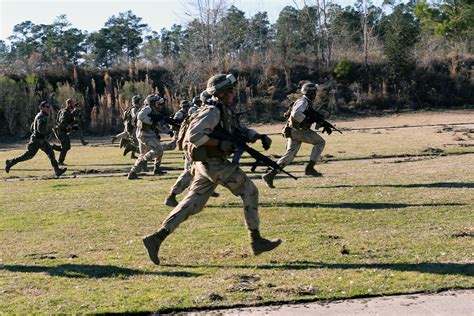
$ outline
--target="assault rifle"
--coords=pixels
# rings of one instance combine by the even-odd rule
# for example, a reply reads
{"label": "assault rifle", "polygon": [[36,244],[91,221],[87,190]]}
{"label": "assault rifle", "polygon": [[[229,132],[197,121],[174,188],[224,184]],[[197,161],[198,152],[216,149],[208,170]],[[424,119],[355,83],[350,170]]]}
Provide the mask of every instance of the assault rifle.
{"label": "assault rifle", "polygon": [[180,128],[181,124],[172,118],[165,115],[159,114],[161,113],[157,113],[155,114],[151,114],[149,115],[152,120],[156,122],[159,121],[165,122],[166,124],[170,125],[175,128],[178,129]]}
{"label": "assault rifle", "polygon": [[279,172],[282,172],[294,179],[297,180],[297,178],[288,172],[284,170],[282,166],[278,165],[276,162],[247,145],[246,139],[239,135],[231,135],[221,127],[217,125],[212,133],[207,136],[220,140],[228,141],[234,144],[237,149],[243,150],[250,154],[256,161],[256,162],[268,167]]}
{"label": "assault rifle", "polygon": [[312,123],[320,124],[323,128],[323,133],[325,130],[329,134],[331,134],[333,130],[334,130],[342,134],[342,132],[333,125],[324,119],[324,116],[312,108],[312,107],[308,106],[308,107],[304,113],[309,119]]}

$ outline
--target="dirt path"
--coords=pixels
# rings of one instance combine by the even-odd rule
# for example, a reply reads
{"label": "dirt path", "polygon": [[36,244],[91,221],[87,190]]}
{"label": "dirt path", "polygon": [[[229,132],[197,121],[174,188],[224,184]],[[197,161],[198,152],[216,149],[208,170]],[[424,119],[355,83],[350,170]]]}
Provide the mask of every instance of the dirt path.
{"label": "dirt path", "polygon": [[474,315],[474,289],[469,290],[449,291],[435,294],[424,294],[406,295],[360,299],[354,299],[334,301],[328,303],[320,302],[274,306],[242,308],[189,313],[189,315],[200,315],[204,314],[223,315],[334,315],[444,315]]}

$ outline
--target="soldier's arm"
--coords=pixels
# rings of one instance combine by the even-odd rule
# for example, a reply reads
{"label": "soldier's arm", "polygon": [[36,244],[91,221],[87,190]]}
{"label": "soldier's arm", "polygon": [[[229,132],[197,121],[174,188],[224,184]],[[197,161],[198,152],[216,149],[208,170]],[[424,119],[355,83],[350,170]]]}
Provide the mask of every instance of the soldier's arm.
{"label": "soldier's arm", "polygon": [[217,146],[219,142],[217,139],[211,138],[208,135],[213,132],[214,129],[218,124],[220,120],[220,112],[218,108],[214,107],[208,107],[199,113],[197,117],[194,119],[189,128],[189,141],[197,147],[202,146]]}
{"label": "soldier's arm", "polygon": [[308,102],[303,99],[299,100],[298,100],[293,107],[291,114],[291,118],[292,116],[296,121],[301,123],[306,117],[306,116],[304,113],[306,110],[308,106]]}
{"label": "soldier's arm", "polygon": [[138,120],[142,121],[143,123],[151,125],[152,123],[152,121],[149,115],[151,112],[151,108],[147,107],[144,107],[138,114]]}

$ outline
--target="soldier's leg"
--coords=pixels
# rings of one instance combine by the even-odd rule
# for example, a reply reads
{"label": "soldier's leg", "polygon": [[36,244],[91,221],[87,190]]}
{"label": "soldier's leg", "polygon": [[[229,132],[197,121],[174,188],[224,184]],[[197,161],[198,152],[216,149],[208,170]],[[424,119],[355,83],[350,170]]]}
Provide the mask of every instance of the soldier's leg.
{"label": "soldier's leg", "polygon": [[176,137],[173,137],[171,141],[163,144],[162,146],[164,151],[170,151],[175,149],[177,145],[177,141]]}
{"label": "soldier's leg", "polygon": [[[301,142],[297,136],[299,135],[298,134],[294,135],[287,140],[286,150],[285,154],[276,162],[281,166],[284,167],[292,162],[295,158],[301,146]],[[265,174],[262,178],[266,184],[270,188],[274,188],[273,182],[275,177],[278,172],[276,170],[272,170]],[[294,134],[296,133],[291,133]]]}
{"label": "soldier's leg", "polygon": [[86,141],[84,137],[83,130],[82,126],[80,124],[78,127],[78,132],[80,140],[82,145],[84,146],[88,145],[89,142]]}
{"label": "soldier's leg", "polygon": [[163,149],[161,144],[157,137],[152,137],[147,139],[147,146],[151,149],[141,158],[147,161],[154,160],[154,168],[153,173],[156,175],[160,175],[166,173],[159,169],[161,168],[160,167],[163,155]]}
{"label": "soldier's leg", "polygon": [[258,190],[255,185],[239,167],[231,173],[229,177],[224,180],[222,184],[230,190],[235,196],[240,196],[243,202],[245,222],[250,233],[251,241],[251,247],[254,255],[258,255],[263,252],[270,251],[276,248],[281,243],[281,239],[271,240],[261,237],[259,230],[258,201]]}
{"label": "soldier's leg", "polygon": [[58,177],[62,174],[68,169],[66,168],[62,168],[64,169],[59,168],[58,162],[57,161],[55,157],[54,151],[49,143],[45,141],[41,147],[41,150],[47,155],[54,170],[57,177],[58,175]]}
{"label": "soldier's leg", "polygon": [[305,174],[317,177],[323,175],[314,169],[314,166],[319,159],[324,149],[325,145],[325,140],[318,134],[315,131],[309,130],[304,132],[302,136],[302,141],[310,144],[314,145],[311,152],[310,159],[305,169]]}
{"label": "soldier's leg", "polygon": [[160,264],[159,256],[159,249],[162,243],[169,234],[173,232],[176,228],[190,216],[199,213],[204,207],[210,196],[216,187],[217,185],[204,176],[198,175],[193,180],[190,190],[187,195],[173,210],[164,221],[160,230],[153,234],[146,236],[143,241],[151,260],[158,265]]}
{"label": "soldier's leg", "polygon": [[131,180],[138,179],[138,173],[141,171],[146,169],[146,162],[143,158],[148,151],[148,148],[144,138],[140,137],[138,140],[139,144],[140,155],[138,159],[136,160],[134,165],[131,169],[128,175],[128,179]]}
{"label": "soldier's leg", "polygon": [[60,133],[58,136],[61,143],[61,150],[60,155],[58,161],[59,164],[64,164],[65,159],[68,151],[69,151],[71,147],[70,140],[69,136],[65,133]]}
{"label": "soldier's leg", "polygon": [[11,167],[12,167],[18,163],[24,161],[31,159],[35,156],[39,149],[41,144],[37,141],[30,141],[27,145],[27,151],[22,155],[18,157],[14,158],[10,160],[6,160],[5,165],[5,170],[8,174]]}

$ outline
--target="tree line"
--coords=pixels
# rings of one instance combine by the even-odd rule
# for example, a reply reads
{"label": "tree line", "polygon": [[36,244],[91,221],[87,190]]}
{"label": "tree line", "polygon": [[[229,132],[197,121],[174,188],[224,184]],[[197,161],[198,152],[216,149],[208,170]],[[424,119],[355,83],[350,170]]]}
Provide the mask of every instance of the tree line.
{"label": "tree line", "polygon": [[[248,18],[242,10],[222,0],[189,0],[186,7],[193,18],[185,25],[176,24],[156,32],[131,11],[122,12],[109,18],[100,30],[90,33],[73,27],[65,15],[58,16],[52,24],[36,24],[26,21],[16,25],[8,43],[0,40],[0,74],[15,80],[36,73],[40,77],[47,75],[54,91],[57,87],[57,82],[78,85],[78,69],[102,72],[102,76],[110,69],[127,69],[128,73],[120,76],[114,84],[118,90],[126,81],[141,81],[154,87],[166,88],[171,99],[190,97],[201,90],[208,76],[216,72],[238,72],[241,77],[239,103],[268,102],[258,99],[270,96],[275,102],[282,102],[288,93],[294,92],[299,81],[317,77],[320,83],[334,81],[331,85],[343,84],[351,90],[353,100],[359,93],[374,94],[421,99],[419,92],[415,93],[416,69],[421,66],[430,68],[435,79],[447,71],[449,76],[463,86],[470,77],[463,72],[470,67],[474,50],[474,3],[469,0],[411,0],[403,2],[388,0],[380,7],[374,5],[371,0],[358,0],[351,6],[343,7],[329,0],[304,1],[304,5],[298,6],[297,1],[281,10],[275,23],[271,23],[266,12],[259,12]],[[135,75],[143,69],[157,68],[166,69],[166,81],[150,83],[150,78]],[[91,90],[90,75],[83,87],[75,87],[86,96]],[[97,104],[97,97],[93,104],[85,104],[90,113]],[[124,105],[117,101],[116,111]],[[471,95],[461,94],[468,101]]]}

